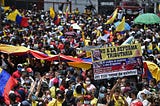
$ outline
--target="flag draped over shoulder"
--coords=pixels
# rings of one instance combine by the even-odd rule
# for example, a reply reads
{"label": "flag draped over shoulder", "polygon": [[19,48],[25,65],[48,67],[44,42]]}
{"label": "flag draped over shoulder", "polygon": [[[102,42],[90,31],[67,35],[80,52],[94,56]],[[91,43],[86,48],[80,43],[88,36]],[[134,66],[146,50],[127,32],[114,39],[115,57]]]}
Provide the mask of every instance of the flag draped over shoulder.
{"label": "flag draped over shoulder", "polygon": [[111,18],[109,18],[105,24],[112,24],[116,18],[117,17],[118,9],[118,8],[113,12],[113,16],[112,14]]}
{"label": "flag draped over shoulder", "polygon": [[0,83],[1,81],[0,86],[0,97],[3,97],[4,98],[4,102],[8,105],[10,104],[9,95],[10,90],[17,84],[16,78],[15,80],[11,75],[1,68],[0,69]]}
{"label": "flag draped over shoulder", "polygon": [[124,31],[125,27],[125,18],[124,16],[122,20],[116,28],[116,31],[119,32]]}
{"label": "flag draped over shoulder", "polygon": [[7,18],[7,19],[12,21],[16,21],[17,14],[18,15],[20,15],[19,11],[17,9],[15,10],[8,15]]}
{"label": "flag draped over shoulder", "polygon": [[55,12],[53,8],[51,6],[50,9],[50,16],[51,18],[55,18]]}

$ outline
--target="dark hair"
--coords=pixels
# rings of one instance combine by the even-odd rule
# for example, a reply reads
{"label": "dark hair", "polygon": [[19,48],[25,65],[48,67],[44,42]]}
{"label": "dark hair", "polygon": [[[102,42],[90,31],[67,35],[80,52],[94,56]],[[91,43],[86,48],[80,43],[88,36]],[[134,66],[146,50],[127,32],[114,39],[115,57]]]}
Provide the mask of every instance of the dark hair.
{"label": "dark hair", "polygon": [[17,95],[13,93],[10,93],[9,96],[10,100],[15,102],[16,100]]}
{"label": "dark hair", "polygon": [[64,99],[64,91],[59,90],[57,91],[56,92],[57,98],[62,99]]}
{"label": "dark hair", "polygon": [[136,97],[138,93],[138,90],[136,89],[131,90],[129,93],[131,93],[135,95]]}
{"label": "dark hair", "polygon": [[156,84],[157,83],[155,78],[154,78],[150,80],[155,86]]}
{"label": "dark hair", "polygon": [[81,94],[82,90],[82,86],[80,85],[78,85],[75,90],[77,90],[75,91],[79,94]]}
{"label": "dark hair", "polygon": [[113,91],[116,92],[121,93],[121,89],[119,88],[117,88]]}

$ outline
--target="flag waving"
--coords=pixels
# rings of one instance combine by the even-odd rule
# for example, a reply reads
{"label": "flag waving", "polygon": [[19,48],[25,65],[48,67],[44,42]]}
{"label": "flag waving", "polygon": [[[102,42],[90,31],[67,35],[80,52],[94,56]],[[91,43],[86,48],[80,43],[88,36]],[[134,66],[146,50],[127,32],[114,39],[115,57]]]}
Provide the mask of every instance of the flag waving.
{"label": "flag waving", "polygon": [[54,18],[55,16],[55,12],[53,8],[51,6],[50,8],[50,14],[51,18]]}
{"label": "flag waving", "polygon": [[15,79],[8,73],[4,70],[0,68],[0,83],[1,81],[0,86],[0,97],[3,97],[4,98],[4,102],[8,105],[10,104],[10,101],[8,96],[11,89],[17,84],[17,80]]}
{"label": "flag waving", "polygon": [[113,23],[117,16],[118,11],[118,7],[113,13],[112,17],[108,19],[106,23],[104,24],[109,24]]}
{"label": "flag waving", "polygon": [[116,31],[119,32],[124,31],[125,27],[125,18],[124,16],[122,20],[116,28]]}
{"label": "flag waving", "polygon": [[12,21],[16,21],[17,14],[18,15],[20,15],[19,11],[17,9],[15,10],[8,15],[7,18],[7,19]]}

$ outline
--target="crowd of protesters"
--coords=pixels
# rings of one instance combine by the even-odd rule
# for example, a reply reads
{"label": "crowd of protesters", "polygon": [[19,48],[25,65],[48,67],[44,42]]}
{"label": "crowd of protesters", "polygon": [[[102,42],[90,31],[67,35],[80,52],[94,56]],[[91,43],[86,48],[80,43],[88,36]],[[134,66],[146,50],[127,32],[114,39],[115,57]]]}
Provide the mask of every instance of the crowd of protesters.
{"label": "crowd of protesters", "polygon": [[[18,80],[18,84],[12,89],[9,94],[10,102],[11,106],[84,106],[153,106],[160,106],[160,81],[156,81],[154,78],[148,81],[147,77],[139,79],[135,76],[136,80],[132,82],[132,79],[128,77],[107,79],[103,80],[94,80],[93,73],[92,69],[86,70],[85,71],[79,68],[75,68],[70,66],[65,62],[55,62],[57,61],[50,62],[24,56],[15,56],[1,53],[1,67],[10,73],[14,78]],[[114,24],[106,25],[107,17],[96,14],[79,13],[78,10],[72,13],[67,14],[63,13],[57,13],[59,16],[61,21],[57,24],[55,24],[48,11],[37,10],[34,6],[32,10],[28,10],[18,9],[22,16],[28,17],[29,26],[25,28],[21,27],[15,22],[7,20],[6,16],[11,12],[13,8],[9,10],[2,13],[2,22],[3,30],[0,34],[0,43],[18,46],[16,45],[24,46],[31,49],[40,51],[46,54],[53,54],[53,55],[61,53],[63,54],[81,58],[87,56],[86,51],[77,52],[77,48],[80,48],[86,46],[95,46],[104,47],[121,45],[125,40],[131,36],[135,37],[133,43],[141,43],[142,46],[143,60],[151,61],[158,65],[160,64],[159,56],[160,38],[160,28],[159,24],[151,25],[143,26],[145,25],[136,25],[130,20],[125,20],[131,25],[131,29],[122,33],[116,33]],[[76,22],[82,29],[74,29],[71,25]],[[111,34],[105,40],[100,37],[105,36],[108,32]],[[0,104],[5,106],[4,98],[1,98]],[[75,32],[71,35],[64,34],[67,32]],[[83,33],[85,38],[89,42],[84,42]]]}

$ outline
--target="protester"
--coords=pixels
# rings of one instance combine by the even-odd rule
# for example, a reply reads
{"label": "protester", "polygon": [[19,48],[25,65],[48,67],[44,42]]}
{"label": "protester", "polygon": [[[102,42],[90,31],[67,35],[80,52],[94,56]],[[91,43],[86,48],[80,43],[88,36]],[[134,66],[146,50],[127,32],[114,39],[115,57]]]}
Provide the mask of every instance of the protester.
{"label": "protester", "polygon": [[[58,61],[48,61],[35,58],[31,55],[20,56],[15,54],[7,54],[4,52],[0,52],[0,67],[12,75],[18,82],[17,86],[15,86],[9,94],[10,105],[33,106],[104,106],[151,106],[153,105],[160,106],[160,82],[154,78],[150,78],[142,77],[143,63],[140,58],[136,58],[136,63],[139,65],[134,67],[141,71],[140,76],[135,76],[112,78],[101,80],[94,80],[94,75],[93,67],[100,67],[99,63],[87,70],[80,68],[71,67],[66,61],[61,61],[59,58]],[[18,21],[13,21],[7,18],[10,13],[16,9],[12,8],[2,12],[2,25],[3,29],[0,35],[0,43],[3,44],[18,46],[23,46],[31,50],[40,51],[41,55],[49,56],[62,54],[75,57],[90,57],[91,54],[83,48],[87,47],[99,47],[98,51],[94,51],[94,61],[100,61],[104,55],[102,55],[101,47],[119,46],[131,36],[135,39],[131,43],[141,43],[143,60],[151,61],[160,66],[159,56],[160,28],[159,24],[151,25],[136,25],[131,22],[128,22],[132,28],[127,31],[117,32],[114,23],[105,25],[106,18],[98,14],[93,14],[87,9],[86,13],[81,14],[76,7],[74,13],[65,14],[56,12],[54,19],[50,16],[50,11],[35,10],[36,6],[34,6],[33,10],[29,10],[17,9],[22,16],[28,18],[28,23],[19,24]],[[118,15],[114,21],[121,21],[124,15],[122,11],[119,11]],[[123,61],[120,71],[125,71],[127,62]],[[5,104],[3,96],[0,100],[0,104]],[[75,24],[77,25],[75,29]]]}

